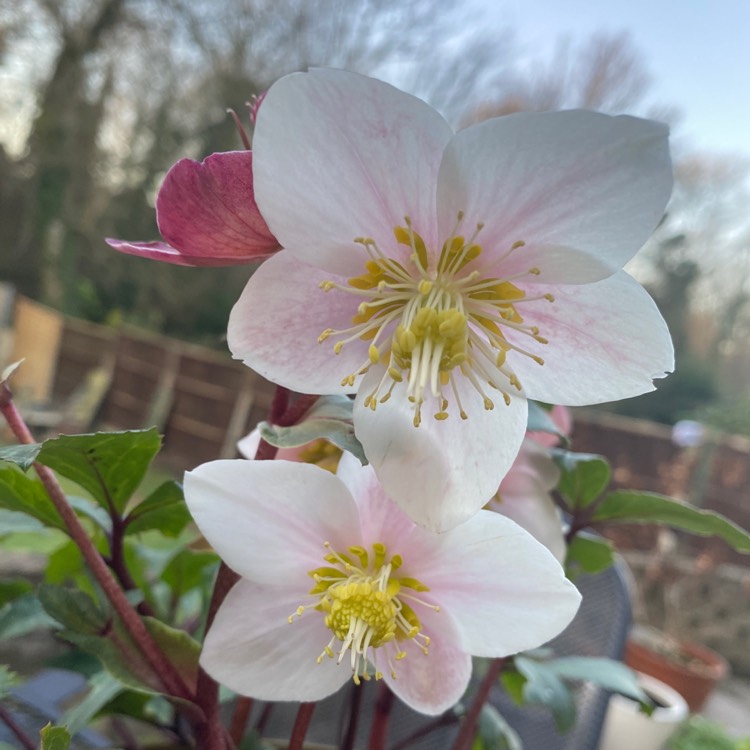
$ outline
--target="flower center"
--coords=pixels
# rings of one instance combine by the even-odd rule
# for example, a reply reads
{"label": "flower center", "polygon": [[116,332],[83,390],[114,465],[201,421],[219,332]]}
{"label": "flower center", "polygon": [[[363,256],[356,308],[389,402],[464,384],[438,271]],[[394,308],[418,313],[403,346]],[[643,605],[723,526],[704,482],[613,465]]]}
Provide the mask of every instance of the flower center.
{"label": "flower center", "polygon": [[[554,302],[552,294],[529,296],[512,282],[518,279],[541,274],[537,267],[508,278],[484,276],[470,264],[484,252],[476,240],[483,226],[479,223],[469,240],[457,233],[464,216],[461,211],[453,232],[442,248],[436,262],[432,262],[423,239],[413,228],[408,217],[393,231],[397,242],[410,248],[410,265],[385,256],[372,238],[356,238],[355,242],[363,246],[369,257],[362,275],[349,279],[346,285],[324,280],[320,287],[326,291],[335,288],[364,298],[352,320],[352,326],[344,330],[325,329],[319,337],[320,344],[331,336],[338,337],[333,350],[337,355],[346,344],[358,339],[370,342],[367,360],[342,380],[342,385],[351,386],[374,365],[381,364],[386,369],[378,385],[365,397],[364,404],[372,409],[389,399],[397,383],[407,382],[407,396],[415,405],[414,426],[420,425],[422,403],[431,394],[437,401],[436,420],[447,419],[451,395],[462,419],[466,419],[456,382],[458,373],[465,377],[482,398],[486,410],[494,409],[495,402],[486,391],[486,385],[499,392],[506,404],[510,403],[509,387],[521,390],[521,384],[506,362],[507,351],[513,350],[543,365],[542,358],[507,340],[504,331],[511,330],[526,335],[539,344],[546,344],[537,327],[525,323],[517,308],[520,304],[543,299]],[[501,260],[523,247],[520,240],[511,246]]]}
{"label": "flower center", "polygon": [[[290,623],[309,608],[325,613],[325,624],[332,632],[332,637],[317,660],[320,664],[325,657],[336,658],[334,646],[339,641],[337,662],[341,663],[348,650],[354,683],[370,679],[367,668],[369,649],[383,648],[392,678],[397,679],[394,663],[406,657],[406,653],[398,644],[411,638],[427,655],[430,639],[420,631],[422,627],[418,617],[406,599],[439,612],[439,607],[423,601],[410,593],[428,591],[428,587],[413,578],[392,575],[403,564],[399,554],[388,558],[385,545],[378,543],[372,544],[372,553],[359,546],[349,547],[346,553],[336,552],[327,541],[324,546],[330,551],[323,558],[329,565],[309,571],[316,584],[308,593],[316,599],[314,603],[302,605],[288,619]],[[382,672],[375,672],[375,679],[382,679]]]}

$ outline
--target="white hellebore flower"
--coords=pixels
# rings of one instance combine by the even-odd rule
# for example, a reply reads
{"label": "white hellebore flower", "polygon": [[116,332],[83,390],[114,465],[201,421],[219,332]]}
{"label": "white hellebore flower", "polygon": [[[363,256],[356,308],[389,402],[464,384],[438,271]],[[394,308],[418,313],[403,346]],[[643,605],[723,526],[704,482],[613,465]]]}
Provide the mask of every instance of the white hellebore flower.
{"label": "white hellebore flower", "polygon": [[578,608],[580,596],[552,555],[517,524],[495,512],[484,511],[442,535],[417,526],[386,496],[373,471],[345,453],[336,476],[313,465],[283,461],[224,460],[204,464],[185,476],[186,501],[201,531],[227,564],[241,576],[222,604],[205,640],[200,663],[214,678],[239,693],[264,700],[315,701],[333,693],[348,680],[381,679],[412,709],[438,715],[459,700],[471,676],[471,656],[500,657],[542,645],[566,627]]}
{"label": "white hellebore flower", "polygon": [[673,184],[665,126],[648,120],[580,111],[517,114],[489,120],[456,133],[429,105],[384,83],[347,72],[325,69],[287,76],[271,87],[259,111],[253,142],[254,190],[261,213],[284,249],[265,262],[252,277],[232,312],[227,336],[232,354],[272,381],[305,393],[356,392],[354,430],[388,494],[418,523],[441,531],[467,519],[491,498],[520,448],[526,425],[526,397],[571,406],[627,398],[653,389],[652,381],[673,368],[673,350],[666,326],[649,295],[621,269],[642,245],[661,218]]}

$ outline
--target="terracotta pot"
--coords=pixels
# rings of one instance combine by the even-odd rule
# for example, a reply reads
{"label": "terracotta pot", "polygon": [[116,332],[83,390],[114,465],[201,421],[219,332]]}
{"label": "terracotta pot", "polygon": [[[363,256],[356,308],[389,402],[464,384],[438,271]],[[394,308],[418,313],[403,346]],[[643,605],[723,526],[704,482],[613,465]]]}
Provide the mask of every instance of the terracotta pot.
{"label": "terracotta pot", "polygon": [[625,663],[633,669],[653,676],[677,690],[685,699],[692,713],[700,711],[716,684],[728,675],[728,663],[721,655],[702,645],[686,642],[679,642],[680,651],[684,658],[668,655],[654,650],[648,646],[631,640],[626,646]]}
{"label": "terracotta pot", "polygon": [[611,696],[600,741],[599,750],[660,750],[678,727],[688,717],[688,707],[684,698],[674,689],[657,679],[638,672],[638,683],[657,705],[651,716],[642,713],[637,702],[621,695],[615,694]]}

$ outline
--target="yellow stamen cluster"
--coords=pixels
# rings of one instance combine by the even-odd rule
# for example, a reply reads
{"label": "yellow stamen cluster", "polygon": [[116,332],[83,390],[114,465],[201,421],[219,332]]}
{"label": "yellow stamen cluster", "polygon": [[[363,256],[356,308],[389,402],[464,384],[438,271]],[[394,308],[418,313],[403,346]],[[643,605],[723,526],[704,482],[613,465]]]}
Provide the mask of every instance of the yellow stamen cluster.
{"label": "yellow stamen cluster", "polygon": [[336,473],[337,468],[342,454],[342,450],[332,443],[322,437],[311,442],[300,451],[299,456],[300,461],[307,463],[315,464],[332,473]]}
{"label": "yellow stamen cluster", "polygon": [[[316,583],[308,594],[316,598],[314,603],[302,605],[288,618],[290,623],[310,608],[325,613],[325,624],[332,632],[331,639],[317,659],[320,664],[325,657],[336,658],[334,646],[339,641],[337,662],[341,663],[346,652],[350,651],[350,661],[354,683],[371,679],[367,668],[370,649],[384,648],[391,676],[396,679],[394,663],[407,655],[399,643],[412,639],[426,655],[431,640],[422,633],[420,620],[406,600],[440,611],[437,607],[421,600],[408,591],[422,592],[430,589],[414,578],[392,575],[403,564],[400,555],[388,557],[385,545],[378,543],[372,544],[372,553],[359,546],[349,547],[346,553],[337,552],[326,542],[327,553],[324,558],[328,565],[308,572]],[[375,679],[382,679],[382,673],[375,672]]]}
{"label": "yellow stamen cluster", "polygon": [[[421,407],[428,393],[434,396],[439,406],[433,416],[440,421],[448,417],[449,394],[455,401],[461,418],[468,418],[459,397],[455,379],[458,373],[464,376],[481,396],[486,409],[493,409],[495,404],[483,387],[487,386],[500,392],[505,403],[510,403],[509,386],[520,391],[521,383],[505,362],[508,351],[513,350],[543,365],[542,358],[508,341],[504,331],[509,330],[526,335],[539,344],[546,344],[537,327],[526,324],[516,308],[520,304],[542,299],[555,301],[549,293],[532,298],[512,282],[522,277],[540,275],[540,270],[535,267],[509,278],[484,277],[473,262],[484,252],[476,240],[482,228],[481,223],[469,239],[457,233],[464,214],[459,213],[457,225],[436,259],[431,258],[423,238],[414,230],[408,217],[394,231],[396,242],[410,249],[409,263],[402,263],[385,255],[372,238],[356,238],[369,255],[363,275],[349,279],[347,285],[326,281],[320,285],[325,290],[336,288],[365,298],[352,319],[352,326],[345,330],[325,329],[318,339],[321,343],[331,336],[338,337],[333,350],[338,354],[346,344],[358,339],[370,342],[366,361],[342,380],[342,385],[351,386],[374,365],[383,365],[384,374],[377,386],[365,397],[364,404],[375,411],[378,404],[387,401],[398,383],[406,382],[407,397],[415,404],[414,425],[421,423]],[[522,248],[525,244],[519,240],[511,246],[504,257]]]}

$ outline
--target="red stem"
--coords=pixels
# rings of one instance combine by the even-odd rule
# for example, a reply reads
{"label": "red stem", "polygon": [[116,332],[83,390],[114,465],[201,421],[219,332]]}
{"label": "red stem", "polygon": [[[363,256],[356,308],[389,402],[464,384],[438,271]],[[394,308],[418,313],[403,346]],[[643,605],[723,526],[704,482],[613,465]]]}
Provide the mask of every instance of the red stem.
{"label": "red stem", "polygon": [[375,712],[373,717],[369,745],[369,750],[384,750],[386,743],[389,726],[389,719],[394,697],[392,692],[384,682],[380,682],[378,686],[378,693],[375,706]]}
{"label": "red stem", "polygon": [[19,725],[15,721],[9,711],[8,711],[0,705],[0,721],[6,724],[10,731],[14,734],[16,738],[21,744],[25,750],[36,750],[37,746]]}
{"label": "red stem", "polygon": [[[142,651],[152,670],[168,693],[184,700],[193,701],[193,694],[173,665],[166,657],[124,594],[111,571],[94,546],[72,508],[69,504],[55,475],[48,467],[35,462],[35,469],[51,500],[66,526],[71,537],[79,548],[88,566],[132,638]],[[0,410],[20,443],[33,444],[35,440],[12,401],[12,394],[4,382],[0,394]]]}
{"label": "red stem", "polygon": [[457,738],[451,750],[468,750],[471,746],[476,733],[476,726],[480,713],[488,698],[492,687],[497,681],[505,662],[505,658],[491,661],[487,672],[481,682],[468,713],[463,721]]}
{"label": "red stem", "polygon": [[234,742],[238,744],[241,742],[244,736],[248,720],[254,704],[253,699],[241,696],[236,699],[234,711],[231,722],[230,730],[230,734]]}
{"label": "red stem", "polygon": [[288,750],[302,750],[309,725],[315,708],[317,704],[315,703],[305,702],[300,705],[292,732],[288,747]]}

